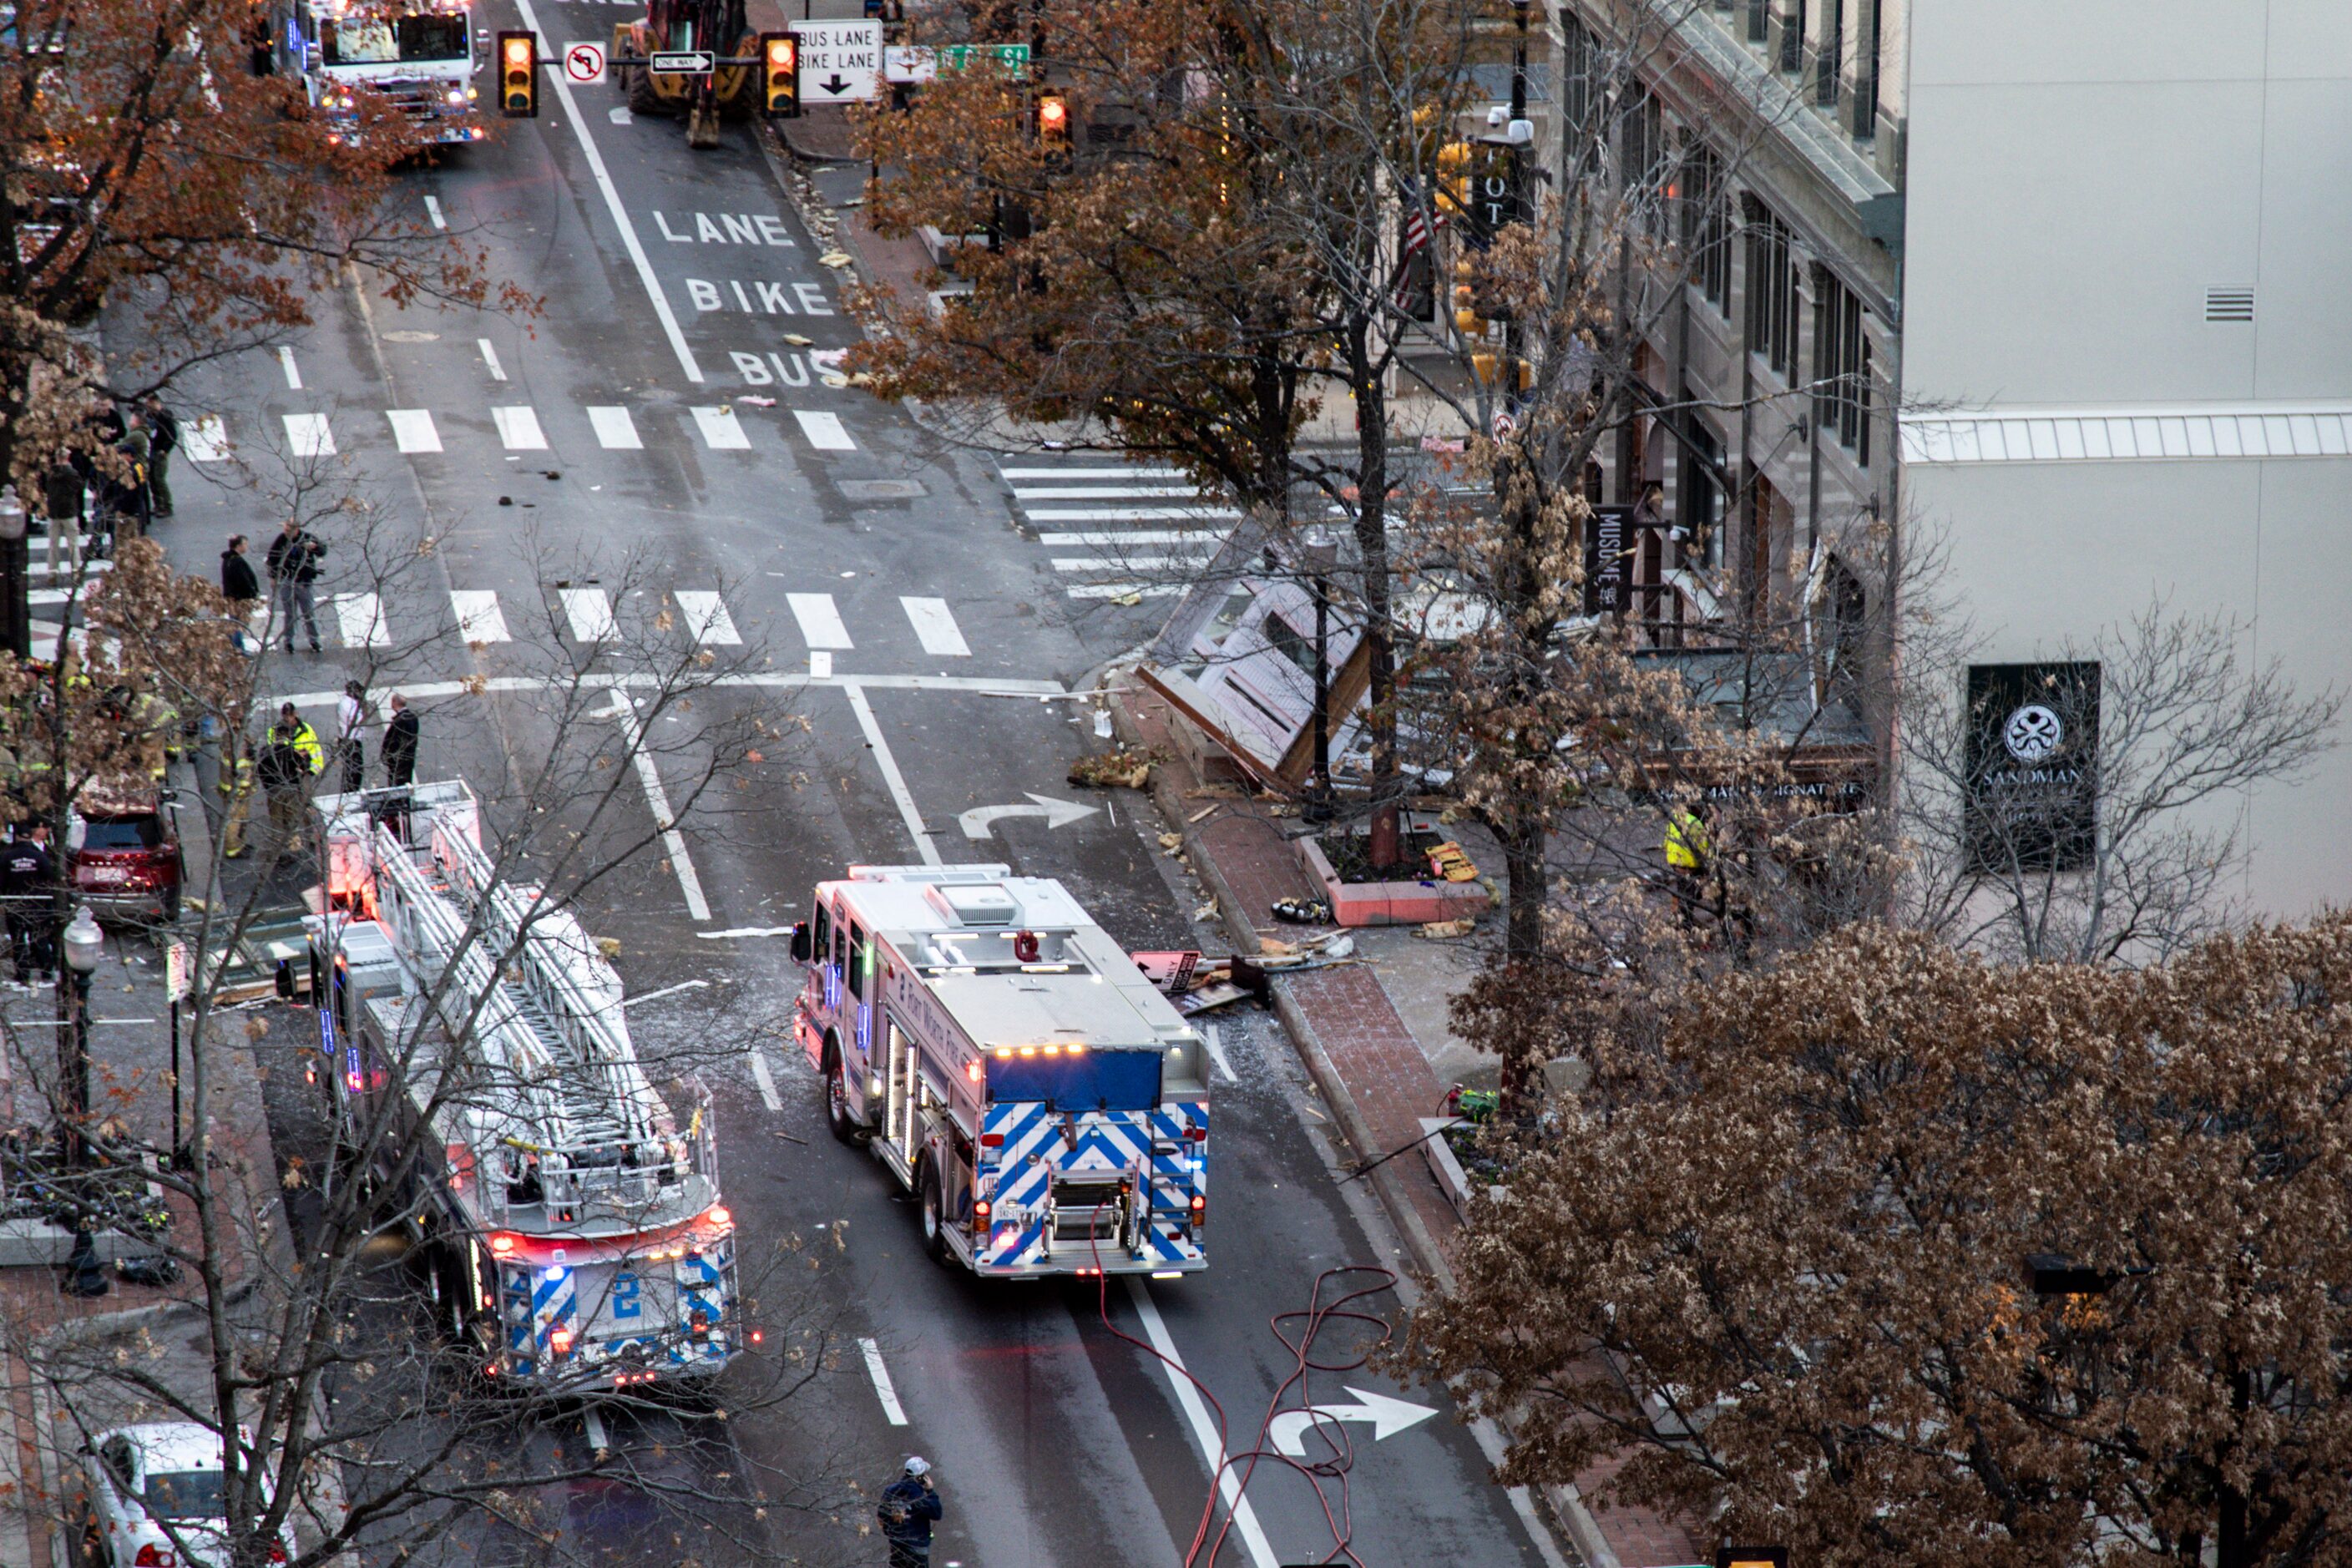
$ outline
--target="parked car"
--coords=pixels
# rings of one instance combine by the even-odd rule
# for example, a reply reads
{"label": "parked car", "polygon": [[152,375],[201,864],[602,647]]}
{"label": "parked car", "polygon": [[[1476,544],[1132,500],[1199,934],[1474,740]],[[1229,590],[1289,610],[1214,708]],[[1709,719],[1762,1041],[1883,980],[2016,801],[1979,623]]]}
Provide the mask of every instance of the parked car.
{"label": "parked car", "polygon": [[173,796],[167,791],[149,791],[117,796],[85,795],[70,819],[64,868],[76,901],[88,904],[100,918],[142,922],[175,922],[180,915],[184,869]]}
{"label": "parked car", "polygon": [[[228,1563],[222,1445],[218,1433],[193,1422],[131,1425],[97,1434],[84,1451],[89,1513],[85,1533],[86,1560],[107,1568],[213,1568]],[[272,1563],[288,1563],[298,1552],[296,1538],[289,1522],[268,1555]],[[270,1497],[267,1473],[262,1478],[264,1499]]]}

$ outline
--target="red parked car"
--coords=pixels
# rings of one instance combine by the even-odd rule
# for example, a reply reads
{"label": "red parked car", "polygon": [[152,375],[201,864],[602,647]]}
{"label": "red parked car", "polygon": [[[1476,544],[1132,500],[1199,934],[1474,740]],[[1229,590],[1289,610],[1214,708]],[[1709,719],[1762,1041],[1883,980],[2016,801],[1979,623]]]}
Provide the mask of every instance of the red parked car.
{"label": "red parked car", "polygon": [[157,790],[121,796],[85,795],[69,825],[64,868],[75,901],[89,905],[99,918],[143,923],[177,921],[181,910],[184,868],[171,793]]}

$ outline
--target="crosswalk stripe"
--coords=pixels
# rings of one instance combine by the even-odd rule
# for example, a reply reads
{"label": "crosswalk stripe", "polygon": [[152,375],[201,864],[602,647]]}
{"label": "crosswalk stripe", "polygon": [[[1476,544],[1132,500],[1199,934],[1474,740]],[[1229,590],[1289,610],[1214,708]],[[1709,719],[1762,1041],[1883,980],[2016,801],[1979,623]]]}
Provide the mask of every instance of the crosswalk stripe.
{"label": "crosswalk stripe", "polygon": [[1113,468],[1005,468],[999,470],[1006,479],[1171,479],[1183,477],[1181,470],[1173,468],[1121,466]]}
{"label": "crosswalk stripe", "polygon": [[1129,486],[1048,486],[1034,488],[1014,487],[1014,498],[1021,500],[1114,500],[1125,498],[1171,498],[1199,495],[1197,489],[1188,485],[1132,485]]}
{"label": "crosswalk stripe", "polygon": [[749,449],[751,443],[732,407],[722,406],[695,406],[691,412],[706,445],[713,449]]}
{"label": "crosswalk stripe", "polygon": [[1226,538],[1226,530],[1190,530],[1159,531],[1139,530],[1122,532],[1042,532],[1038,542],[1048,547],[1096,547],[1122,548],[1139,545],[1201,544],[1213,546]]}
{"label": "crosswalk stripe", "polygon": [[528,405],[494,406],[491,411],[503,446],[509,450],[546,450],[548,444],[533,408]]}
{"label": "crosswalk stripe", "polygon": [[596,643],[610,639],[615,631],[609,597],[602,588],[562,588],[557,592],[573,637],[583,643]]}
{"label": "crosswalk stripe", "polygon": [[794,409],[793,414],[810,445],[820,450],[856,450],[856,447],[837,414],[828,411],[809,411]]}
{"label": "crosswalk stripe", "polygon": [[900,602],[926,653],[938,657],[970,657],[971,650],[961,631],[945,599],[934,597],[901,596]]}
{"label": "crosswalk stripe", "polygon": [[1197,553],[1180,555],[1128,556],[1071,558],[1053,558],[1052,566],[1058,572],[1119,571],[1152,571],[1200,566],[1213,556],[1213,548],[1205,548]]}
{"label": "crosswalk stripe", "polygon": [[331,600],[342,644],[347,647],[383,647],[392,641],[383,616],[379,595],[373,593],[355,593],[334,595]]}
{"label": "crosswalk stripe", "polygon": [[183,428],[182,448],[193,462],[211,462],[224,460],[229,454],[224,421],[217,416],[206,415],[187,422]]}
{"label": "crosswalk stripe", "polygon": [[694,640],[698,645],[740,646],[742,641],[719,594],[708,591],[677,590],[674,595]]}
{"label": "crosswalk stripe", "polygon": [[642,449],[643,444],[627,408],[614,405],[589,405],[586,410],[600,445],[606,449]]}
{"label": "crosswalk stripe", "polygon": [[283,415],[283,421],[292,455],[297,458],[318,458],[336,455],[336,447],[327,416],[320,414]]}
{"label": "crosswalk stripe", "polygon": [[394,409],[386,411],[397,448],[401,453],[440,452],[444,449],[429,411],[418,409]]}
{"label": "crosswalk stripe", "polygon": [[1082,599],[1115,600],[1131,595],[1140,598],[1155,598],[1179,595],[1186,591],[1185,585],[1171,584],[1144,584],[1115,583],[1071,585],[1065,590],[1068,596]]}
{"label": "crosswalk stripe", "polygon": [[854,645],[830,594],[787,594],[787,602],[808,647],[813,649],[852,649]]}
{"label": "crosswalk stripe", "polygon": [[1241,515],[1238,509],[1204,506],[1144,506],[1105,509],[1023,508],[1024,515],[1034,522],[1108,522],[1235,519]]}
{"label": "crosswalk stripe", "polygon": [[467,643],[500,643],[512,640],[496,592],[482,590],[451,590],[450,597],[461,637]]}

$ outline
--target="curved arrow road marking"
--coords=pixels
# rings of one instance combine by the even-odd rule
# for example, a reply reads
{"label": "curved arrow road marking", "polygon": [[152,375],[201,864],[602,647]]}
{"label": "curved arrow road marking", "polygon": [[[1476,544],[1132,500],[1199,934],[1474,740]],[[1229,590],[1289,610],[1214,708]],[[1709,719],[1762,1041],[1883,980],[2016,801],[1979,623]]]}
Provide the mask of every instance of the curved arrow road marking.
{"label": "curved arrow road marking", "polygon": [[1435,1409],[1348,1385],[1347,1390],[1361,1403],[1354,1405],[1320,1405],[1279,1413],[1270,1423],[1267,1430],[1278,1452],[1293,1458],[1304,1458],[1306,1431],[1320,1420],[1372,1423],[1375,1442],[1402,1432],[1438,1414]]}
{"label": "curved arrow road marking", "polygon": [[985,839],[990,834],[993,824],[1003,818],[1042,816],[1049,828],[1058,828],[1097,813],[1101,808],[1061,800],[1031,792],[1024,792],[1033,805],[1004,805],[973,808],[960,815],[959,821],[965,835],[971,839]]}

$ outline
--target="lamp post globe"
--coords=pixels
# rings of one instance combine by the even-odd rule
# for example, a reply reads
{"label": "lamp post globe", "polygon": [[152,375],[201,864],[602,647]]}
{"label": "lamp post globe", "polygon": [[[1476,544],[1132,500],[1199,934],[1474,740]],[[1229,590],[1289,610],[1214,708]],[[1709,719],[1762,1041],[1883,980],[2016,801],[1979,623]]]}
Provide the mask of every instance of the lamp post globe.
{"label": "lamp post globe", "polygon": [[0,542],[11,542],[20,541],[26,536],[28,525],[28,510],[17,494],[14,484],[0,485]]}
{"label": "lamp post globe", "polygon": [[89,906],[79,909],[62,934],[61,942],[65,963],[79,980],[87,980],[97,969],[103,948],[103,937]]}

